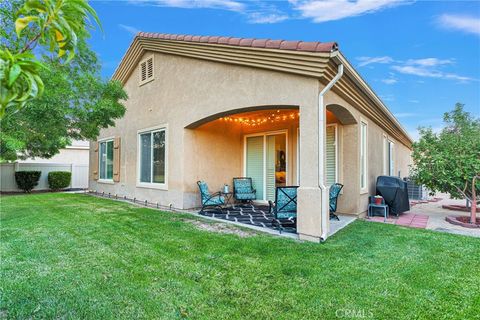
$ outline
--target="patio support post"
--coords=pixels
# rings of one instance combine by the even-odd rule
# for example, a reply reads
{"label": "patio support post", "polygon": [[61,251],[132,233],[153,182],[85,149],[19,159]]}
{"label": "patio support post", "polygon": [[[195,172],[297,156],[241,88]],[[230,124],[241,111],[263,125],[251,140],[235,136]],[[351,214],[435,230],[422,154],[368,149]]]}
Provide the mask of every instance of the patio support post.
{"label": "patio support post", "polygon": [[300,105],[300,130],[299,162],[300,184],[297,190],[297,232],[301,240],[306,240],[316,242],[320,242],[321,230],[321,214],[322,192],[318,185],[318,178],[317,174],[318,162],[317,154],[323,152],[318,149],[318,125],[317,118],[318,90],[317,92],[309,105]]}
{"label": "patio support post", "polygon": [[328,235],[329,219],[329,202],[328,187],[325,186],[325,147],[326,125],[326,112],[324,104],[324,96],[338,80],[343,74],[343,64],[338,65],[338,73],[318,94],[317,106],[313,108],[310,106],[300,106],[300,164],[300,185],[298,191],[298,203],[297,207],[298,213],[297,230],[300,239],[312,241],[316,242],[325,241]]}

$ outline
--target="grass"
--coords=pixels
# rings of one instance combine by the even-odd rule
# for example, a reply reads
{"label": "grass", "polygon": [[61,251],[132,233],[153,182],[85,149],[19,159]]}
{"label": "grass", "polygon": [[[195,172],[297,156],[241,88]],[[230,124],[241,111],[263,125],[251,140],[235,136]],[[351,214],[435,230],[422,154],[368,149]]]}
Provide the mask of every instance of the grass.
{"label": "grass", "polygon": [[376,223],[356,221],[323,244],[307,243],[255,233],[251,238],[205,231],[188,222],[198,219],[188,215],[167,213],[84,195],[64,194],[40,194],[1,197],[1,230],[0,318],[125,319],[139,318],[238,319],[311,319],[353,318],[392,319],[478,319],[480,312],[480,239]]}

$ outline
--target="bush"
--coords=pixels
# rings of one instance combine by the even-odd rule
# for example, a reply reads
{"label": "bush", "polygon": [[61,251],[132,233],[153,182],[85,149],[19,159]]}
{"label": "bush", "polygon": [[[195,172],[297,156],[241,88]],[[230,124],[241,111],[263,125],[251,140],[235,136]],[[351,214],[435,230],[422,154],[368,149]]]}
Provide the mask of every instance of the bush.
{"label": "bush", "polygon": [[19,171],[15,172],[15,180],[19,189],[22,189],[24,192],[29,193],[34,187],[38,185],[38,182],[41,175],[41,171]]}
{"label": "bush", "polygon": [[71,172],[67,171],[53,171],[48,173],[48,181],[50,189],[54,190],[58,190],[66,188],[70,185],[71,177]]}

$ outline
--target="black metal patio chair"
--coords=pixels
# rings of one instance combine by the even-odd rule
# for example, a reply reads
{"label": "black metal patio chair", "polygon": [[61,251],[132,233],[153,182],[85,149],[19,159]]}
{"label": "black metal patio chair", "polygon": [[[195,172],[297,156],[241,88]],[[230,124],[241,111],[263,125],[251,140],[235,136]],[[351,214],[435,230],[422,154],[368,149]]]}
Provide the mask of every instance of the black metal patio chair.
{"label": "black metal patio chair", "polygon": [[246,177],[235,177],[237,178],[233,178],[233,195],[235,200],[241,202],[245,203],[246,202],[250,202],[250,203],[254,200],[256,200],[256,191],[253,187],[253,183],[252,178]]}
{"label": "black metal patio chair", "polygon": [[339,221],[339,217],[335,214],[337,209],[337,202],[341,189],[342,191],[343,185],[339,183],[335,183],[331,185],[329,195],[329,203],[330,219],[335,219]]}
{"label": "black metal patio chair", "polygon": [[286,186],[284,187],[277,187],[275,195],[275,202],[269,201],[270,207],[269,211],[274,215],[272,226],[278,228],[281,233],[287,226],[296,230],[297,218],[297,190],[298,186]]}
{"label": "black metal patio chair", "polygon": [[206,208],[211,208],[215,211],[223,212],[223,209],[225,205],[225,198],[220,194],[222,193],[218,192],[211,194],[209,191],[207,183],[203,181],[197,181],[197,184],[200,190],[202,207],[200,211],[200,215],[204,213]]}

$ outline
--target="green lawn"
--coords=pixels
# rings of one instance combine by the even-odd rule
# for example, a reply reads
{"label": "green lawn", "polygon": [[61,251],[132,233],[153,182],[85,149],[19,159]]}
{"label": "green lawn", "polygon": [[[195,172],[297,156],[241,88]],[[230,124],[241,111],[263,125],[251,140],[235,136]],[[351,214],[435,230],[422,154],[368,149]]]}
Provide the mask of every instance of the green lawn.
{"label": "green lawn", "polygon": [[197,219],[188,215],[167,213],[85,195],[61,194],[24,195],[1,197],[1,235],[0,318],[51,318],[130,319],[134,318],[245,319],[330,319],[334,318],[409,319],[480,319],[480,239],[361,221],[353,223],[323,244],[314,244],[260,234],[244,237],[200,230]]}

